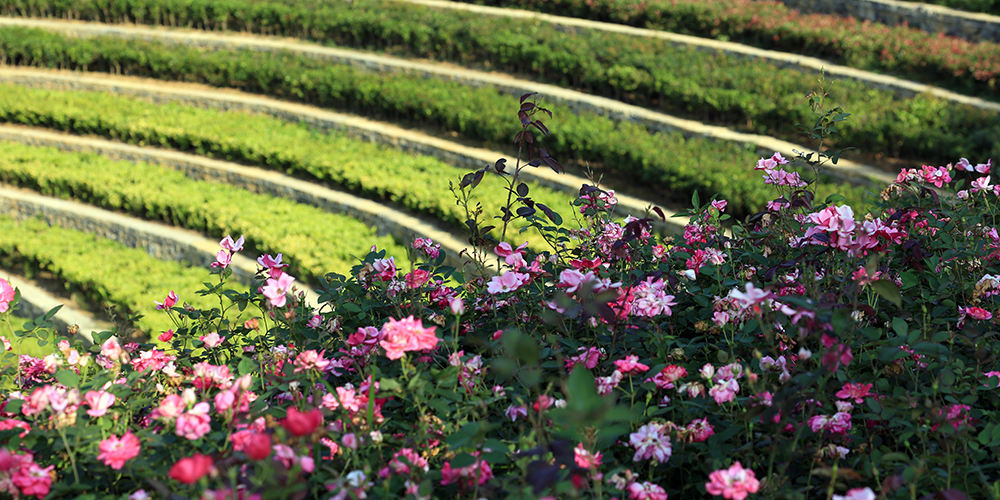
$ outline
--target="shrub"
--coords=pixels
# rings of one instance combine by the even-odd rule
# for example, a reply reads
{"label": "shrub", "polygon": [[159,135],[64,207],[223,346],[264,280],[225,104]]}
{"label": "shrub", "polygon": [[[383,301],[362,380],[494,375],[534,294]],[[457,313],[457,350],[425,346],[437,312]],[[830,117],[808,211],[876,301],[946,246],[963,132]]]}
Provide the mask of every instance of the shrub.
{"label": "shrub", "polygon": [[[225,321],[232,311],[167,308],[177,332],[162,349],[146,343],[123,346],[104,333],[90,349],[64,344],[49,359],[24,358],[16,375],[22,391],[5,397],[3,473],[23,495],[160,495],[261,498],[350,497],[533,498],[548,496],[667,498],[874,498],[873,488],[894,499],[928,496],[997,498],[998,353],[993,315],[1000,286],[995,218],[999,189],[990,185],[989,161],[903,171],[865,219],[831,197],[819,202],[805,180],[835,154],[785,159],[777,154],[756,164],[780,195],[766,209],[725,235],[726,201],[694,197],[686,234],[662,240],[650,233],[650,219],[613,220],[614,194],[586,185],[574,207],[585,220],[581,231],[560,228],[560,215],[538,204],[517,180],[522,164],[492,166],[462,177],[460,202],[490,174],[508,171],[500,232],[518,215],[551,242],[553,251],[540,254],[504,243],[471,255],[478,270],[496,261],[498,276],[441,267],[442,258],[415,240],[419,268],[403,276],[382,253],[371,253],[347,275],[330,275],[320,312],[283,293],[290,277],[271,265],[248,290],[228,290],[228,281],[203,291],[210,296],[235,296],[256,318],[246,321]],[[821,136],[843,119],[840,110],[824,110],[814,98]],[[522,140],[542,110],[521,98]],[[480,219],[472,218],[469,228],[481,232]]]}

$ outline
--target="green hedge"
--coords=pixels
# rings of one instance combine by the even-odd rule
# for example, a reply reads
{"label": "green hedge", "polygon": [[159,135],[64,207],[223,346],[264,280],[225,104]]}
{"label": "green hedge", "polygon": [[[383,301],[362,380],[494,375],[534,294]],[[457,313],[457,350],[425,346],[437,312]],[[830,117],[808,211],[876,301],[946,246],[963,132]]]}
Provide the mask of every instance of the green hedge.
{"label": "green hedge", "polygon": [[[491,88],[480,88],[404,74],[385,74],[373,79],[371,73],[344,65],[334,65],[289,53],[264,53],[249,51],[204,51],[149,42],[122,43],[117,37],[82,40],[36,30],[0,29],[0,48],[12,63],[120,72],[176,80],[194,81],[275,95],[426,126],[430,124],[493,144],[507,145],[520,126],[512,117],[514,99]],[[552,134],[544,144],[559,159],[591,162],[621,186],[636,182],[650,187],[663,198],[687,200],[695,189],[705,193],[719,193],[730,201],[736,213],[750,213],[774,196],[750,167],[758,159],[751,145],[695,137],[686,139],[679,133],[652,133],[636,123],[614,121],[592,113],[574,114],[565,106],[552,105],[555,117],[548,121]]]}
{"label": "green hedge", "polygon": [[[736,42],[768,49],[809,55],[860,69],[887,73],[993,99],[1000,97],[997,79],[1000,74],[1000,44],[991,42],[979,43],[953,37],[947,37],[906,26],[892,26],[829,14],[801,12],[778,1],[735,0],[456,0],[462,2],[524,9]],[[931,0],[935,3],[973,10],[996,7],[995,0]]]}
{"label": "green hedge", "polygon": [[939,5],[959,10],[986,13],[994,15],[1000,15],[1000,1],[996,0],[901,0],[913,3],[927,3]]}
{"label": "green hedge", "polygon": [[78,294],[86,300],[93,311],[102,311],[106,305],[115,305],[119,312],[141,313],[145,316],[136,325],[145,332],[159,332],[171,328],[172,324],[163,311],[156,311],[154,301],[161,301],[169,291],[175,290],[182,302],[188,302],[199,308],[218,306],[217,299],[200,296],[196,293],[210,277],[205,269],[188,268],[178,263],[161,261],[138,249],[129,248],[118,242],[98,238],[92,235],[49,225],[34,219],[16,222],[5,216],[0,216],[0,264],[9,269],[20,268],[28,278],[39,272],[52,273],[73,294]]}
{"label": "green hedge", "polygon": [[[595,31],[573,33],[556,30],[549,24],[453,11],[441,11],[403,3],[388,3],[378,0],[292,5],[264,2],[131,0],[104,7],[103,0],[75,2],[72,8],[54,1],[54,5],[44,2],[23,11],[104,20],[131,20],[154,23],[165,16],[175,20],[173,24],[237,29],[296,36],[341,45],[406,56],[430,58],[502,70],[659,109],[690,118],[798,142],[802,137],[795,124],[812,122],[802,98],[815,84],[815,75],[728,55],[675,47],[661,40]],[[830,100],[855,115],[840,134],[840,144],[858,147],[869,159],[898,158],[938,164],[955,161],[959,156],[985,158],[998,149],[1000,117],[996,114],[926,96],[898,100],[892,92],[867,88],[863,83],[846,80],[833,83]],[[180,74],[181,68],[213,67],[188,77],[196,80],[219,79],[219,73],[235,77],[231,84],[267,82],[273,94],[295,97],[311,94],[323,79],[314,71],[307,77],[298,69],[310,66],[290,55],[254,56],[262,68],[247,68],[243,61],[220,58],[220,64],[187,62],[183,53],[153,57],[136,42],[112,43],[116,47],[73,44],[71,48],[13,31],[6,49],[22,63],[55,66],[115,65],[102,58],[120,59],[139,74]],[[382,85],[373,81],[341,95],[364,103],[385,101],[375,107],[381,113],[402,113],[419,121],[447,101],[431,106],[411,99],[393,82]],[[473,123],[479,114],[469,111],[451,122]],[[598,157],[611,157],[612,148],[593,148]],[[267,62],[274,57],[288,62],[288,68]],[[279,83],[287,69],[296,75]],[[636,162],[651,161],[637,154]]]}
{"label": "green hedge", "polygon": [[114,161],[92,153],[65,153],[54,148],[29,146],[11,142],[0,142],[3,152],[0,156],[0,181],[40,192],[45,195],[74,199],[96,206],[199,231],[218,239],[227,234],[247,237],[246,255],[255,258],[259,253],[284,254],[291,274],[304,281],[314,283],[328,272],[346,273],[366,255],[373,244],[395,256],[401,268],[409,268],[406,249],[387,237],[379,237],[374,229],[357,220],[282,198],[251,193],[233,186],[189,179],[183,172],[146,164]]}
{"label": "green hedge", "polygon": [[[181,106],[175,103],[155,104],[141,99],[101,92],[76,92],[33,89],[10,85],[0,85],[0,121],[55,129],[80,134],[93,134],[134,144],[165,147],[273,169],[338,185],[365,196],[394,203],[419,213],[433,216],[458,228],[464,226],[465,214],[448,191],[450,182],[457,183],[467,170],[449,166],[433,158],[414,155],[338,135],[325,134],[301,124],[294,124],[264,115]],[[476,200],[482,203],[488,215],[499,213],[498,207],[507,201],[499,179],[487,177],[478,190]],[[530,183],[532,198],[566,215],[570,213],[572,196]],[[508,235],[512,240],[537,239]]]}

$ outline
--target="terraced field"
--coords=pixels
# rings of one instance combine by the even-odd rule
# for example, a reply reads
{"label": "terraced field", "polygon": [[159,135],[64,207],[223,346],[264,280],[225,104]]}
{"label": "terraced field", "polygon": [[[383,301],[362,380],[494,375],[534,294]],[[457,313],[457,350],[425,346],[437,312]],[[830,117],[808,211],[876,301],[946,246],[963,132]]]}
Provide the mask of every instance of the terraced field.
{"label": "terraced field", "polygon": [[[573,221],[571,204],[590,169],[619,194],[619,215],[643,215],[654,205],[671,214],[687,206],[693,192],[726,199],[737,218],[759,211],[774,195],[752,168],[757,158],[779,151],[787,157],[815,146],[797,124],[815,121],[801,97],[815,87],[819,69],[829,70],[829,101],[853,114],[828,146],[859,148],[817,178],[821,197],[838,192],[856,207],[867,203],[900,167],[953,162],[963,155],[984,163],[999,146],[1000,115],[995,78],[1000,46],[934,36],[908,28],[858,24],[828,15],[791,13],[781,3],[722,0],[552,2],[501,0],[470,3],[411,0],[300,1],[0,0],[0,68],[0,156],[1,267],[31,277],[43,277],[98,318],[108,304],[124,314],[146,314],[136,325],[148,334],[171,326],[152,304],[172,289],[194,304],[221,236],[246,236],[246,256],[234,263],[237,279],[251,281],[257,254],[282,252],[300,283],[317,286],[326,272],[348,273],[375,243],[408,270],[407,245],[417,235],[441,243],[455,265],[467,244],[466,215],[448,190],[466,173],[517,154],[510,140],[519,130],[516,95],[536,91],[553,114],[543,146],[569,169],[564,175],[540,168],[524,171],[532,197]],[[474,199],[491,215],[507,202],[503,179],[487,176]],[[508,234],[510,242],[545,245],[537,234]],[[660,229],[677,232],[680,219],[667,220]],[[952,47],[950,59],[936,55],[941,46]]]}

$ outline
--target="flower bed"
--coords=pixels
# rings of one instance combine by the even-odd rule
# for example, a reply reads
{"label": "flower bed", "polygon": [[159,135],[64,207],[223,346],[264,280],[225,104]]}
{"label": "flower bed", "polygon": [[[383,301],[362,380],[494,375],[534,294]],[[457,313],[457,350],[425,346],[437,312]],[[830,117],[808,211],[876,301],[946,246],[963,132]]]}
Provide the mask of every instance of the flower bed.
{"label": "flower bed", "polygon": [[[22,390],[5,394],[0,435],[0,485],[24,496],[82,496],[149,498],[568,498],[756,498],[858,500],[914,498],[996,498],[1000,370],[993,318],[1000,292],[1000,239],[993,225],[1000,188],[990,184],[991,163],[967,162],[903,171],[866,216],[831,199],[819,200],[788,169],[821,169],[828,157],[786,159],[777,154],[751,165],[778,190],[769,208],[725,236],[726,200],[693,198],[686,234],[663,240],[651,233],[649,219],[613,220],[614,195],[586,185],[572,210],[581,214],[585,230],[560,231],[557,214],[545,213],[551,223],[533,225],[553,246],[542,254],[496,241],[492,253],[470,255],[478,268],[495,261],[500,274],[452,273],[421,239],[411,245],[421,258],[418,268],[405,274],[392,267],[384,253],[371,253],[346,276],[333,276],[318,312],[285,293],[288,272],[264,260],[256,283],[228,292],[227,272],[214,271],[224,284],[204,291],[211,297],[239,293],[253,319],[225,321],[226,311],[200,313],[169,305],[161,314],[176,322],[169,346],[116,341],[103,334],[90,349],[66,343],[45,359],[23,358],[18,369],[5,372]],[[527,218],[538,206],[515,179],[508,188],[519,197],[504,208]],[[820,135],[827,135],[843,117],[813,101]],[[497,173],[490,167],[460,180],[460,194],[484,188],[476,179]],[[520,109],[524,131],[539,117],[537,104],[524,98]],[[456,280],[453,287],[432,280],[447,276]],[[12,297],[0,288],[0,308]]]}
{"label": "flower bed", "polygon": [[93,154],[65,153],[52,148],[28,146],[9,142],[1,142],[5,154],[0,159],[0,181],[51,196],[76,199],[92,205],[211,234],[241,234],[246,236],[248,250],[275,255],[282,251],[295,264],[288,270],[309,283],[316,283],[328,272],[347,272],[359,257],[367,254],[372,243],[398,256],[401,268],[409,268],[406,251],[389,237],[379,237],[373,229],[352,218],[328,213],[316,208],[271,196],[254,194],[231,186],[189,179],[184,173],[152,165],[111,160]]}
{"label": "flower bed", "polygon": [[[155,4],[107,15],[100,9],[85,6],[71,13],[76,18],[155,23],[146,13],[155,7],[175,18],[175,24],[237,29],[293,36],[334,44],[497,69],[638,104],[706,122],[796,141],[800,136],[795,124],[807,119],[794,97],[808,92],[808,78],[801,72],[737,57],[674,46],[663,41],[594,31],[572,33],[553,29],[549,24],[504,18],[502,31],[495,28],[498,19],[477,14],[432,9],[403,3],[386,4],[378,0],[360,0],[349,4],[293,5],[259,2],[249,8],[242,2],[192,2],[184,7]],[[460,101],[419,99],[416,84],[395,77],[378,84],[363,77],[355,90],[331,77],[335,70],[305,71],[325,64],[257,54],[237,63],[232,56],[220,55],[217,61],[178,48],[147,55],[141,43],[107,42],[99,47],[82,42],[67,48],[55,37],[12,30],[3,45],[13,61],[61,67],[124,68],[145,75],[165,75],[180,67],[176,77],[193,75],[216,84],[248,85],[284,96],[311,96],[321,87],[340,97],[347,107],[364,102],[390,117],[417,120],[429,119],[489,141],[504,137],[498,105],[485,106],[483,121],[468,116],[482,98]],[[867,88],[863,83],[844,79],[831,88],[833,98],[860,119],[846,127],[838,141],[860,148],[868,155],[941,162],[960,154],[988,155],[997,148],[998,115],[926,96],[896,100],[891,92]],[[625,127],[617,134],[613,127],[596,120],[578,122],[561,130],[567,138],[563,156],[586,153],[605,158],[622,152],[601,134],[625,135],[639,128]],[[627,166],[632,171],[645,172],[643,165],[670,165],[645,144]],[[711,24],[727,17],[713,10],[679,22],[683,25]],[[815,41],[793,39],[787,49],[825,55]],[[423,81],[419,88],[432,87],[428,95],[468,95]],[[968,75],[954,79],[958,89],[969,93],[977,80]],[[956,52],[922,40],[916,46],[934,46],[935,54]],[[698,3],[688,9],[716,9],[725,4]],[[750,2],[738,15],[761,8],[761,2]],[[71,15],[60,8],[40,12],[58,16]],[[358,82],[358,76],[339,73],[348,82]],[[733,21],[735,26],[747,26],[742,17]],[[284,81],[285,70],[298,75]],[[863,35],[865,43],[880,37]],[[858,53],[869,57],[871,52],[866,48]],[[975,60],[991,60],[977,53]]]}

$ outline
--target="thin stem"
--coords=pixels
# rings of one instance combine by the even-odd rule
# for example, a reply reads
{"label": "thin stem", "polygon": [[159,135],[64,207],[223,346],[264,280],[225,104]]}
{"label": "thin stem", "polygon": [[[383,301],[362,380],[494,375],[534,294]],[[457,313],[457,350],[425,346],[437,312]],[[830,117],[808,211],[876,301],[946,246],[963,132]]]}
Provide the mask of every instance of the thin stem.
{"label": "thin stem", "polygon": [[74,478],[76,484],[79,484],[79,478],[75,456],[75,451],[69,446],[64,429],[61,427],[57,427],[58,432],[61,438],[65,448],[67,452],[72,465]]}

